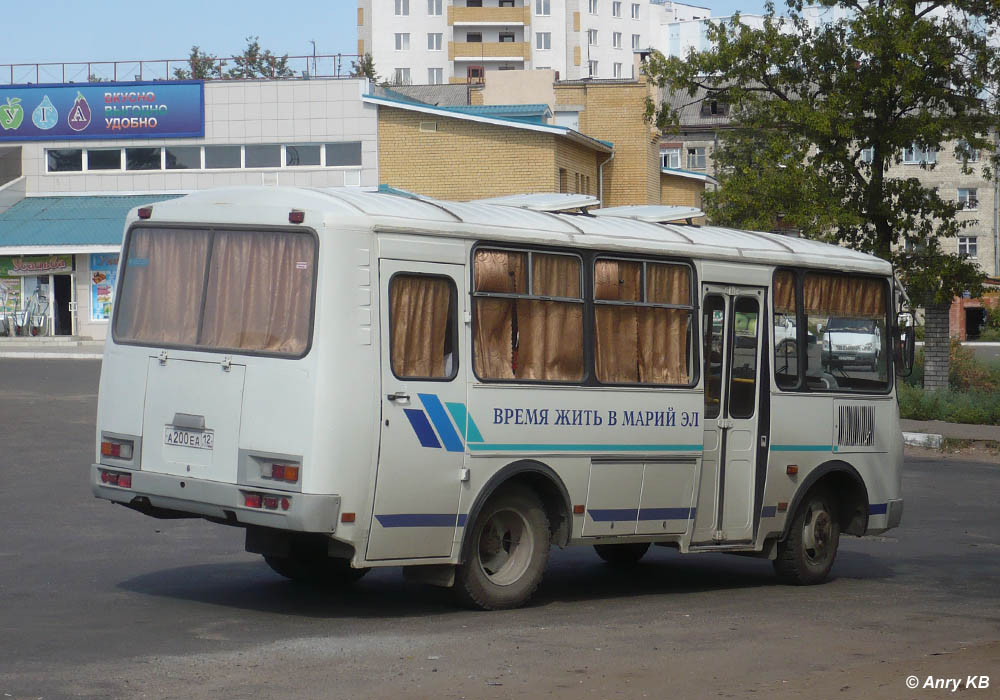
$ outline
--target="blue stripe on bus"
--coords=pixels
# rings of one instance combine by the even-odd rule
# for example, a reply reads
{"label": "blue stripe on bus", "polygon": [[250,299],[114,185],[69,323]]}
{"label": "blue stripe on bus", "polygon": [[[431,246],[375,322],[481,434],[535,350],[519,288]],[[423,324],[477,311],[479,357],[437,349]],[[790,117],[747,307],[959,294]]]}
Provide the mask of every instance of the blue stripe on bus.
{"label": "blue stripe on bus", "polygon": [[879,515],[886,514],[888,505],[887,503],[881,503],[879,504],[870,504],[869,509],[869,515]]}
{"label": "blue stripe on bus", "polygon": [[456,432],[439,398],[433,394],[418,394],[419,397],[446,449],[453,452],[464,452],[463,442]]}
{"label": "blue stripe on bus", "polygon": [[824,452],[829,451],[833,451],[833,445],[824,445],[786,444],[771,444],[770,451],[820,451]]}
{"label": "blue stripe on bus", "polygon": [[424,412],[418,409],[404,409],[404,412],[407,417],[417,436],[422,447],[440,448],[441,446],[430,425]]}
{"label": "blue stripe on bus", "polygon": [[639,510],[638,517],[638,521],[651,520],[687,520],[695,518],[696,508],[643,508]]}
{"label": "blue stripe on bus", "polygon": [[461,403],[453,402],[446,402],[446,407],[451,414],[462,437],[468,442],[483,442],[482,436],[478,428],[469,414],[465,405]]}
{"label": "blue stripe on bus", "polygon": [[588,513],[595,522],[609,522],[614,521],[637,520],[638,516],[638,509],[629,509],[588,509]]}
{"label": "blue stripe on bus", "polygon": [[455,527],[460,517],[455,514],[417,513],[411,514],[384,514],[375,516],[381,526],[387,528],[412,527]]}
{"label": "blue stripe on bus", "polygon": [[659,444],[520,444],[487,443],[475,444],[469,443],[468,448],[473,451],[548,451],[546,450],[585,452],[629,452],[684,451],[690,451],[699,452],[703,451],[703,445]]}

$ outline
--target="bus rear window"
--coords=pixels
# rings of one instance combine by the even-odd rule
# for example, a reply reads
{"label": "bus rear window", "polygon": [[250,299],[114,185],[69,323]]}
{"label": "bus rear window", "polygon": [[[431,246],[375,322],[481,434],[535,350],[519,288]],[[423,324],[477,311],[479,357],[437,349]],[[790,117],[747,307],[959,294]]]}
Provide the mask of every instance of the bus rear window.
{"label": "bus rear window", "polygon": [[196,348],[205,350],[302,356],[309,344],[316,251],[315,239],[309,234],[274,231],[245,231],[159,228],[134,228],[127,245],[122,284],[116,304],[114,335],[116,342],[147,345]]}

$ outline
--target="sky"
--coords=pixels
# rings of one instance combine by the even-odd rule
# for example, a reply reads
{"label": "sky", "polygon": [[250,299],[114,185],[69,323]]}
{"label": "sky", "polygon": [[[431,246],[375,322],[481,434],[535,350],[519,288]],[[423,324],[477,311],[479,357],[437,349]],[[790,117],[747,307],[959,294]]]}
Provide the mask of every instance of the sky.
{"label": "sky", "polygon": [[[241,0],[235,3],[222,0],[174,0],[148,3],[131,0],[50,0],[46,2],[1,0],[4,8],[0,25],[5,29],[0,47],[0,71],[9,71],[8,64],[62,63],[175,59],[186,59],[193,44],[220,57],[241,53],[248,36],[259,36],[261,46],[279,55],[299,56],[312,55],[315,39],[317,54],[352,54],[357,51],[356,16],[357,0]],[[734,12],[761,13],[763,0],[738,1],[692,0],[691,4],[710,7],[714,16],[724,16]],[[0,75],[0,83],[9,81],[9,77]]]}

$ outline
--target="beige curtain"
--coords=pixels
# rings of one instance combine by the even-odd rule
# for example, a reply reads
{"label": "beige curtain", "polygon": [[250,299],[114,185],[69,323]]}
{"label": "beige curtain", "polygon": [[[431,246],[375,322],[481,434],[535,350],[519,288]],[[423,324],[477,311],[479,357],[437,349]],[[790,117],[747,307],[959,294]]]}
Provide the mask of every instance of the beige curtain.
{"label": "beige curtain", "polygon": [[117,307],[116,335],[122,340],[153,344],[196,345],[203,294],[204,275],[210,235],[205,230],[157,229],[136,229],[132,234],[122,287],[116,301]]}
{"label": "beige curtain", "polygon": [[[531,300],[519,300],[517,308],[517,323],[515,377],[523,379],[564,381],[581,380],[584,374],[583,357],[583,303]],[[559,255],[535,254],[532,258],[533,295],[575,298],[582,301],[580,287],[581,261],[575,257]]]}
{"label": "beige curtain", "polygon": [[[637,308],[628,306],[595,305],[595,370],[598,381],[605,383],[639,383],[639,324]],[[595,264],[595,298],[604,301],[641,301],[641,263],[612,260],[598,260]]]}
{"label": "beige curtain", "polygon": [[431,378],[442,378],[447,376],[446,365],[447,341],[448,323],[451,300],[451,288],[447,279],[436,277],[400,275],[392,279],[390,294],[391,351],[390,355],[394,372],[398,377]]}
{"label": "beige curtain", "polygon": [[690,270],[687,266],[649,263],[647,267],[647,299],[648,303],[687,305],[691,305],[691,293]]}
{"label": "beige curtain", "polygon": [[885,317],[885,281],[878,279],[809,273],[804,277],[803,294],[806,314],[833,317],[866,318],[876,319]]}
{"label": "beige curtain", "polygon": [[304,352],[308,343],[312,286],[315,270],[315,243],[309,235],[271,232],[218,231],[215,236],[206,295],[204,317],[198,344],[209,347],[293,354]]}
{"label": "beige curtain", "polygon": [[793,273],[789,271],[777,271],[774,276],[774,296],[773,305],[775,313],[792,314],[796,314],[795,291],[795,278]]}
{"label": "beige curtain", "polygon": [[[480,298],[474,298],[474,363],[477,376],[486,379],[514,379],[516,314],[518,299]],[[474,260],[474,288],[476,292],[512,293],[527,293],[527,254],[513,252],[481,249],[476,252]]]}

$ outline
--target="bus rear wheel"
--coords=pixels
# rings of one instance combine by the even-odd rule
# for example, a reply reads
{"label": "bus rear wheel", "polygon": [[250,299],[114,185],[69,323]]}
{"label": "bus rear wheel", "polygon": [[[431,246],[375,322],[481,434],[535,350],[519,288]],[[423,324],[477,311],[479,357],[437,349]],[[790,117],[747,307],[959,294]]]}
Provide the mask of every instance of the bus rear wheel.
{"label": "bus rear wheel", "polygon": [[472,525],[473,529],[461,564],[457,567],[454,591],[460,603],[469,607],[487,610],[516,608],[526,603],[539,585],[548,559],[550,547],[549,522],[541,502],[534,491],[519,485],[509,485],[501,488],[488,500]]}
{"label": "bus rear wheel", "polygon": [[297,552],[289,556],[264,555],[264,560],[273,571],[297,583],[331,586],[343,586],[348,585],[362,578],[370,570],[366,568],[358,569],[350,567],[350,560],[333,558],[325,556],[308,556]]}
{"label": "bus rear wheel", "polygon": [[649,549],[650,545],[647,541],[647,543],[634,543],[616,544],[594,545],[594,549],[600,558],[609,564],[617,568],[629,568],[636,565]]}
{"label": "bus rear wheel", "polygon": [[835,559],[839,543],[840,527],[836,500],[828,490],[818,490],[809,492],[796,510],[789,533],[784,542],[779,542],[777,557],[772,563],[780,578],[795,585],[811,585],[821,583],[827,578]]}

